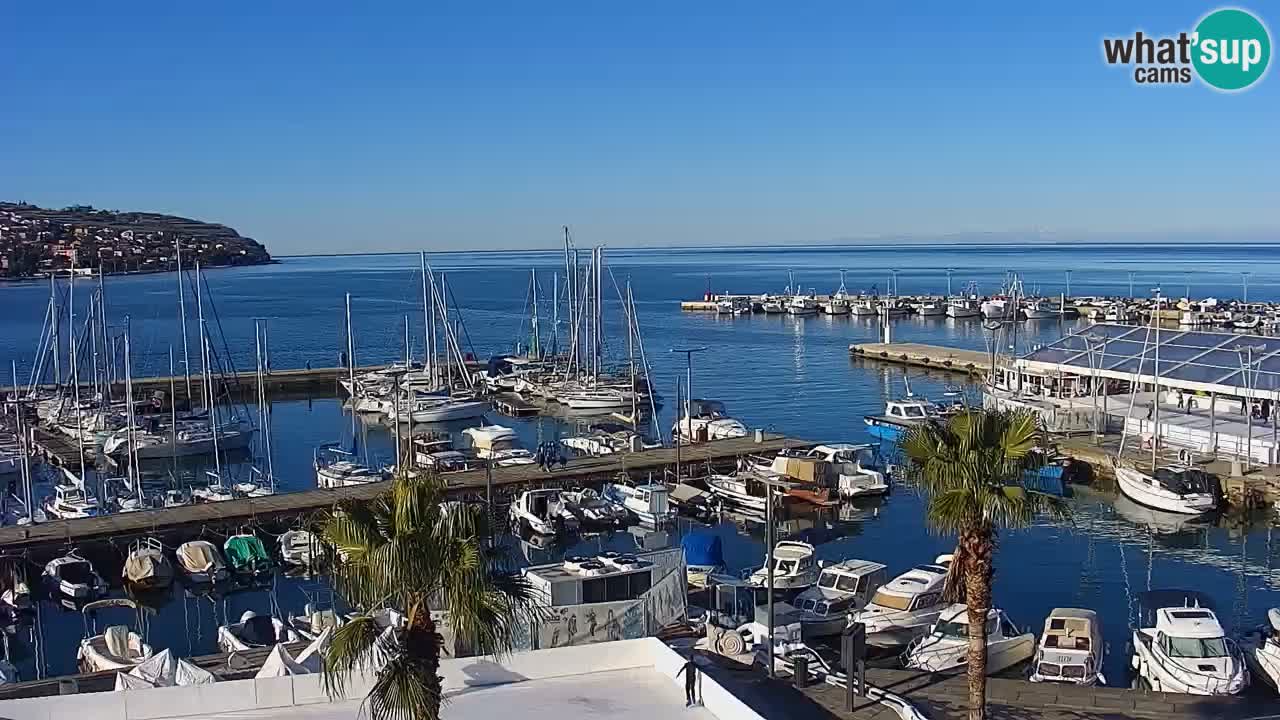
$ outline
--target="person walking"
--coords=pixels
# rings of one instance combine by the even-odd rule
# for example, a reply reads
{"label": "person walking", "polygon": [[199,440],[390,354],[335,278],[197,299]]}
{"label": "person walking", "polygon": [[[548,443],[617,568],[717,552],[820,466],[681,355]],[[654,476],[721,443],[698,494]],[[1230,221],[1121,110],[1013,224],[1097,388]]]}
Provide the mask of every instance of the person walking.
{"label": "person walking", "polygon": [[697,703],[696,690],[698,668],[693,659],[691,657],[681,668],[678,672],[676,677],[680,677],[682,673],[685,677],[686,707],[691,707]]}

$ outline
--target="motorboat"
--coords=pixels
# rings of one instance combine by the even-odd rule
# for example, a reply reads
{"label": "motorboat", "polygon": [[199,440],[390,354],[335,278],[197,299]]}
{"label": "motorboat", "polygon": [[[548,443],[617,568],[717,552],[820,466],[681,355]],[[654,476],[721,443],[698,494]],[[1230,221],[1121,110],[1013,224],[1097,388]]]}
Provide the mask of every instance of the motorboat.
{"label": "motorboat", "polygon": [[164,552],[164,545],[155,537],[146,537],[133,544],[125,561],[122,572],[124,581],[140,590],[152,590],[168,587],[172,582],[174,573],[173,566]]}
{"label": "motorboat", "polygon": [[870,317],[878,315],[879,313],[877,302],[875,298],[863,295],[850,302],[850,313],[855,316]]}
{"label": "motorboat", "polygon": [[864,421],[867,426],[869,434],[883,441],[896,442],[912,427],[927,420],[940,417],[940,412],[936,405],[925,399],[908,396],[900,399],[887,401],[884,413],[880,415],[869,415],[864,417]]}
{"label": "motorboat", "polygon": [[519,494],[511,504],[509,514],[513,526],[518,528],[522,525],[526,525],[535,532],[544,535],[557,535],[575,531],[579,523],[578,519],[571,511],[561,495],[561,491],[554,488],[546,488],[525,491]]}
{"label": "motorboat", "polygon": [[932,299],[928,299],[914,304],[915,314],[926,317],[937,317],[947,315],[947,306],[942,300]]}
{"label": "motorboat", "polygon": [[1054,608],[1044,623],[1044,630],[1039,640],[1029,678],[1030,682],[1057,682],[1089,686],[1106,684],[1102,671],[1106,650],[1097,613],[1087,609],[1065,608]]}
{"label": "motorboat", "polygon": [[782,314],[786,312],[786,306],[781,298],[765,296],[761,301],[761,309],[766,314]]}
{"label": "motorboat", "polygon": [[850,314],[850,303],[848,297],[841,293],[836,293],[830,297],[827,301],[821,304],[821,309],[825,314],[838,316]]}
{"label": "motorboat", "polygon": [[1155,691],[1201,695],[1236,695],[1248,686],[1249,674],[1244,655],[1234,641],[1228,639],[1211,606],[1209,598],[1200,592],[1177,590],[1157,590],[1138,593],[1139,625],[1133,630],[1131,666],[1138,677]]}
{"label": "motorboat", "polygon": [[586,434],[561,439],[559,443],[582,455],[597,457],[661,447],[660,443],[649,441],[642,435],[618,423],[598,423],[593,425]]}
{"label": "motorboat", "polygon": [[196,503],[207,503],[222,502],[236,499],[236,495],[233,491],[222,484],[220,480],[215,480],[202,487],[194,488],[191,493],[192,501]]}
{"label": "motorboat", "polygon": [[1271,608],[1267,614],[1267,622],[1255,630],[1245,634],[1241,640],[1240,645],[1253,677],[1261,680],[1273,690],[1280,690],[1280,608]]}
{"label": "motorboat", "polygon": [[268,616],[261,616],[249,609],[242,614],[239,622],[222,625],[218,628],[217,639],[219,647],[226,652],[242,652],[253,648],[268,647],[279,644],[298,642],[302,639],[296,630],[280,619]]}
{"label": "motorboat", "polygon": [[220,582],[230,577],[230,573],[217,547],[208,541],[196,540],[182,543],[175,552],[179,567],[192,584],[210,584]]}
{"label": "motorboat", "polygon": [[619,483],[606,483],[602,489],[601,496],[604,501],[622,508],[643,523],[653,526],[665,524],[675,520],[676,512],[669,500],[670,489],[664,484],[631,485]]}
{"label": "motorboat", "polygon": [[169,648],[155,653],[149,658],[125,672],[117,672],[114,690],[133,690],[153,688],[213,684],[216,680],[216,676],[185,659],[174,657]]}
{"label": "motorboat", "polygon": [[167,458],[210,454],[216,450],[223,452],[246,449],[256,429],[249,422],[233,420],[218,425],[216,433],[211,423],[206,420],[180,420],[172,427],[161,426],[157,421],[144,428],[122,428],[112,433],[103,443],[103,453],[110,456],[122,455],[129,451],[132,438],[132,454],[139,459]]}
{"label": "motorboat", "polygon": [[980,303],[979,307],[981,315],[986,319],[1001,320],[1008,319],[1010,307],[1010,300],[1004,296],[996,296],[986,299]]}
{"label": "motorboat", "polygon": [[313,641],[322,635],[327,631],[331,633],[336,630],[344,623],[344,619],[331,607],[319,607],[314,603],[308,601],[300,615],[289,614],[285,622],[302,640]]}
{"label": "motorboat", "polygon": [[[965,604],[954,604],[943,610],[937,621],[924,636],[913,642],[906,652],[906,667],[935,673],[956,669],[967,665],[969,650],[969,611]],[[1036,650],[1035,634],[1019,632],[1002,609],[992,608],[986,611],[985,630],[987,652],[986,671],[988,675],[999,673],[1031,658]]]}
{"label": "motorboat", "polygon": [[720,536],[708,529],[692,529],[681,538],[681,547],[683,551],[688,585],[692,587],[706,587],[710,585],[709,580],[712,576],[725,571],[725,560],[723,554],[723,544]]}
{"label": "motorboat", "polygon": [[1060,317],[1061,313],[1060,308],[1044,298],[1033,298],[1025,301],[1022,306],[1022,313],[1028,320],[1053,319]]}
{"label": "motorboat", "polygon": [[891,317],[897,317],[909,314],[911,309],[905,301],[897,297],[886,297],[881,300],[878,309],[878,314],[882,316]]}
{"label": "motorboat", "polygon": [[421,394],[401,401],[397,419],[403,423],[436,423],[480,419],[492,408],[488,400],[468,395],[464,396],[453,396],[445,394]]}
{"label": "motorboat", "polygon": [[1186,515],[1201,515],[1215,511],[1219,506],[1219,486],[1216,478],[1197,468],[1182,465],[1160,466],[1151,475],[1122,462],[1115,462],[1115,469],[1118,488],[1126,497],[1138,504],[1161,511]]}
{"label": "motorboat", "polygon": [[518,438],[514,429],[498,425],[486,425],[484,426],[464,429],[461,434],[469,439],[472,449],[479,458],[490,461],[495,466],[508,466],[534,464],[535,460],[529,450],[520,447]]}
{"label": "motorboat", "polygon": [[795,295],[790,298],[787,303],[786,308],[788,314],[794,316],[803,316],[816,315],[818,312],[818,304],[816,300],[813,296],[805,295]]}
{"label": "motorboat", "polygon": [[723,403],[715,400],[692,399],[688,401],[684,417],[680,418],[673,428],[673,434],[683,443],[697,442],[744,437],[749,433],[746,426],[740,421],[729,416]]}
{"label": "motorboat", "polygon": [[458,472],[483,467],[483,462],[473,454],[456,449],[449,433],[441,432],[413,438],[414,458],[418,466],[430,469],[440,473]]}
{"label": "motorboat", "polygon": [[1258,315],[1245,315],[1232,321],[1232,327],[1236,329],[1257,329],[1262,323],[1262,318]]}
{"label": "motorboat", "polygon": [[[772,554],[773,568],[772,589],[776,591],[796,590],[806,588],[817,583],[819,572],[814,546],[809,543],[787,540],[776,543]],[[749,582],[759,587],[768,587],[769,579],[768,565],[755,570],[749,577]]]}
{"label": "motorboat", "polygon": [[561,491],[560,496],[570,511],[578,518],[580,525],[588,526],[605,527],[624,524],[628,518],[627,512],[622,506],[609,503],[603,499],[599,493],[589,488]]}
{"label": "motorboat", "polygon": [[372,467],[358,461],[354,453],[342,449],[333,444],[325,444],[316,449],[313,462],[316,474],[317,486],[323,488],[332,488],[366,484],[386,480],[388,475],[384,470]]}
{"label": "motorboat", "polygon": [[800,611],[800,620],[803,637],[807,638],[834,635],[843,632],[849,622],[850,615],[865,606],[875,592],[886,580],[886,566],[877,562],[850,559],[831,565],[821,565],[817,583],[801,592],[791,603]]}
{"label": "motorboat", "polygon": [[44,510],[49,517],[56,519],[72,519],[96,517],[100,514],[100,506],[98,500],[90,495],[82,485],[77,483],[70,485],[59,484],[53,487],[54,495],[47,498],[44,504]]}
{"label": "motorboat", "polygon": [[279,539],[280,556],[283,562],[289,565],[300,567],[312,567],[320,557],[320,545],[319,541],[312,532],[302,529],[290,529],[283,533]]}
{"label": "motorboat", "polygon": [[86,635],[81,641],[77,655],[79,665],[82,672],[89,673],[108,671],[128,671],[153,656],[152,647],[146,643],[141,634],[127,625],[110,625],[100,634],[96,632],[96,617],[98,612],[110,608],[122,608],[132,610],[135,614],[139,612],[139,607],[134,601],[124,598],[112,598],[87,603],[82,609],[87,630]]}
{"label": "motorboat", "polygon": [[865,626],[867,644],[875,647],[892,648],[905,646],[923,634],[938,618],[946,605],[942,599],[948,567],[952,559],[949,554],[937,557],[935,563],[915,566],[879,588],[865,607],[851,617],[851,622],[859,622]]}
{"label": "motorboat", "polygon": [[982,304],[977,298],[971,297],[953,297],[948,299],[945,311],[947,316],[956,319],[960,319],[977,317],[982,314]]}
{"label": "motorboat", "polygon": [[640,399],[635,391],[628,388],[599,387],[570,390],[560,393],[555,396],[556,401],[572,409],[579,410],[600,410],[628,408]]}
{"label": "motorboat", "polygon": [[224,544],[223,550],[229,566],[233,573],[249,575],[256,575],[269,572],[272,566],[272,562],[261,541],[255,535],[247,533],[239,533],[229,536]]}
{"label": "motorboat", "polygon": [[706,477],[705,482],[708,492],[718,501],[724,505],[757,512],[764,512],[767,508],[767,497],[772,496],[776,508],[781,502],[783,493],[776,489],[771,488],[771,484],[749,471],[740,471],[732,475],[713,474]]}
{"label": "motorboat", "polygon": [[787,474],[786,458],[797,457],[818,459],[828,463],[831,481],[840,497],[846,499],[889,494],[891,488],[888,475],[883,470],[884,465],[876,445],[868,444],[832,443],[817,446],[801,453],[794,451],[782,451],[773,461],[771,468],[780,474]]}
{"label": "motorboat", "polygon": [[57,589],[64,596],[75,599],[85,599],[94,597],[106,591],[108,586],[89,561],[79,554],[77,550],[73,550],[65,555],[52,560],[45,565],[43,573],[51,585]]}

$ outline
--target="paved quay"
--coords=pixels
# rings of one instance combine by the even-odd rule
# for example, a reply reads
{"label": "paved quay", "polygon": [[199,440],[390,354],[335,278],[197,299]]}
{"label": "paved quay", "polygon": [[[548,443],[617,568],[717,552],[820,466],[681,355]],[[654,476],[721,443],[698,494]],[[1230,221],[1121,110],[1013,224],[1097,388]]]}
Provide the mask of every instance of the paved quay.
{"label": "paved quay", "polygon": [[991,367],[991,355],[986,352],[954,348],[918,343],[863,343],[851,344],[848,349],[851,357],[899,365],[933,369],[964,374],[971,376],[984,376]]}

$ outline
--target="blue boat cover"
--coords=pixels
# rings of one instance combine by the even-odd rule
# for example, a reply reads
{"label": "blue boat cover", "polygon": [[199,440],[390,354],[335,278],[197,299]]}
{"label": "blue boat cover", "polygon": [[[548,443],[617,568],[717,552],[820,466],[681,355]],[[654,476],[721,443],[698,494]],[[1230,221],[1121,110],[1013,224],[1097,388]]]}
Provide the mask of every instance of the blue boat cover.
{"label": "blue boat cover", "polygon": [[709,531],[693,531],[681,538],[686,564],[698,566],[719,566],[724,564],[721,537]]}

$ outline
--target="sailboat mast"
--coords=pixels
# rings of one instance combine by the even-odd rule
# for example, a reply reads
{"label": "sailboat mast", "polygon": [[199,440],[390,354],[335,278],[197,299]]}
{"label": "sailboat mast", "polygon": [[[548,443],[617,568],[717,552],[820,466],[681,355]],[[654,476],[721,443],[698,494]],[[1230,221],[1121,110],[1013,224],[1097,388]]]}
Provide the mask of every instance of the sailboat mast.
{"label": "sailboat mast", "polygon": [[181,325],[186,397],[186,401],[189,407],[191,400],[192,391],[191,384],[190,361],[188,345],[187,317],[185,310],[185,295],[181,255],[181,248],[179,239],[175,238],[175,245],[177,269],[178,285],[179,312]]}
{"label": "sailboat mast", "polygon": [[435,376],[434,357],[435,344],[433,332],[434,320],[432,313],[432,306],[428,298],[428,286],[429,278],[426,265],[425,252],[420,252],[420,266],[422,282],[423,315],[424,325],[424,368],[433,385]]}
{"label": "sailboat mast", "polygon": [[405,314],[404,319],[404,334],[405,356],[405,366],[406,372],[409,368],[411,363],[411,359],[410,355],[411,351],[410,332],[410,318],[408,314]]}
{"label": "sailboat mast", "polygon": [[61,314],[58,306],[55,274],[50,272],[50,304],[52,336],[54,380],[55,385],[61,386],[63,380],[61,368],[61,339],[60,328]]}
{"label": "sailboat mast", "polygon": [[78,450],[81,487],[84,487],[85,478],[84,447],[83,437],[84,429],[81,413],[80,388],[78,370],[74,306],[74,295],[75,257],[71,262],[71,275],[69,281],[69,301],[68,305],[69,325],[69,333],[68,346],[70,369],[72,377],[74,406],[73,410]]}
{"label": "sailboat mast", "polygon": [[206,331],[203,312],[200,265],[198,259],[195,264],[195,294],[197,307],[198,321],[201,337],[201,359],[202,365],[201,369],[202,381],[202,405],[211,416],[213,411],[212,404],[212,392],[208,382],[208,371],[207,364],[208,358],[205,346],[207,344],[205,339]]}
{"label": "sailboat mast", "polygon": [[[345,293],[345,311],[347,334],[347,352],[348,374],[351,390],[350,394],[352,399],[351,416],[351,425],[352,437],[354,443],[357,433],[357,424],[355,408],[356,383],[355,378],[354,336],[351,315],[351,300],[350,293]],[[399,393],[401,388],[395,387],[394,392]]]}
{"label": "sailboat mast", "polygon": [[1155,397],[1153,413],[1153,433],[1151,453],[1151,460],[1152,472],[1155,472],[1159,442],[1160,426],[1160,368],[1159,361],[1160,339],[1160,325],[1159,318],[1161,299],[1160,289],[1156,289],[1155,307],[1152,315],[1154,327],[1154,377]]}
{"label": "sailboat mast", "polygon": [[533,340],[531,349],[533,357],[537,358],[541,357],[539,320],[538,315],[538,288],[537,283],[536,268],[531,268],[531,290],[532,316],[531,320]]}
{"label": "sailboat mast", "polygon": [[[130,317],[126,315],[124,321],[124,338],[126,401],[126,414],[128,449],[126,456],[127,460],[126,477],[129,488],[133,490],[140,505],[143,500],[141,482],[137,472],[135,437],[135,412],[134,408],[131,364],[131,334]],[[176,445],[173,452],[176,454]]]}
{"label": "sailboat mast", "polygon": [[[261,326],[261,322],[255,321],[255,335],[257,371],[257,389],[259,417],[259,427],[262,428],[265,458],[267,465],[267,476],[270,489],[274,494],[275,488],[273,465],[272,437],[269,406],[266,399],[264,362],[266,342],[266,328]],[[406,314],[406,331],[409,318]]]}
{"label": "sailboat mast", "polygon": [[[211,405],[208,412],[215,464],[215,471],[219,480],[219,487],[226,488],[221,472],[221,461],[218,443],[218,433],[217,414]],[[201,318],[200,325],[202,364],[202,385],[211,388],[211,377],[209,371],[210,352],[206,322]],[[210,402],[213,396],[211,389],[208,396]],[[197,270],[197,284],[199,281],[199,275]]]}
{"label": "sailboat mast", "polygon": [[174,351],[173,345],[169,344],[169,378],[170,424],[171,445],[175,448],[172,459],[173,469],[173,476],[175,483],[177,482],[178,468],[178,458],[176,450],[177,445],[176,438],[176,426],[177,422],[176,407],[176,386]]}
{"label": "sailboat mast", "polygon": [[558,272],[553,272],[553,291],[552,314],[552,348],[551,352],[553,356],[558,355],[559,348],[558,344],[559,326],[559,316],[558,307],[559,295]]}

